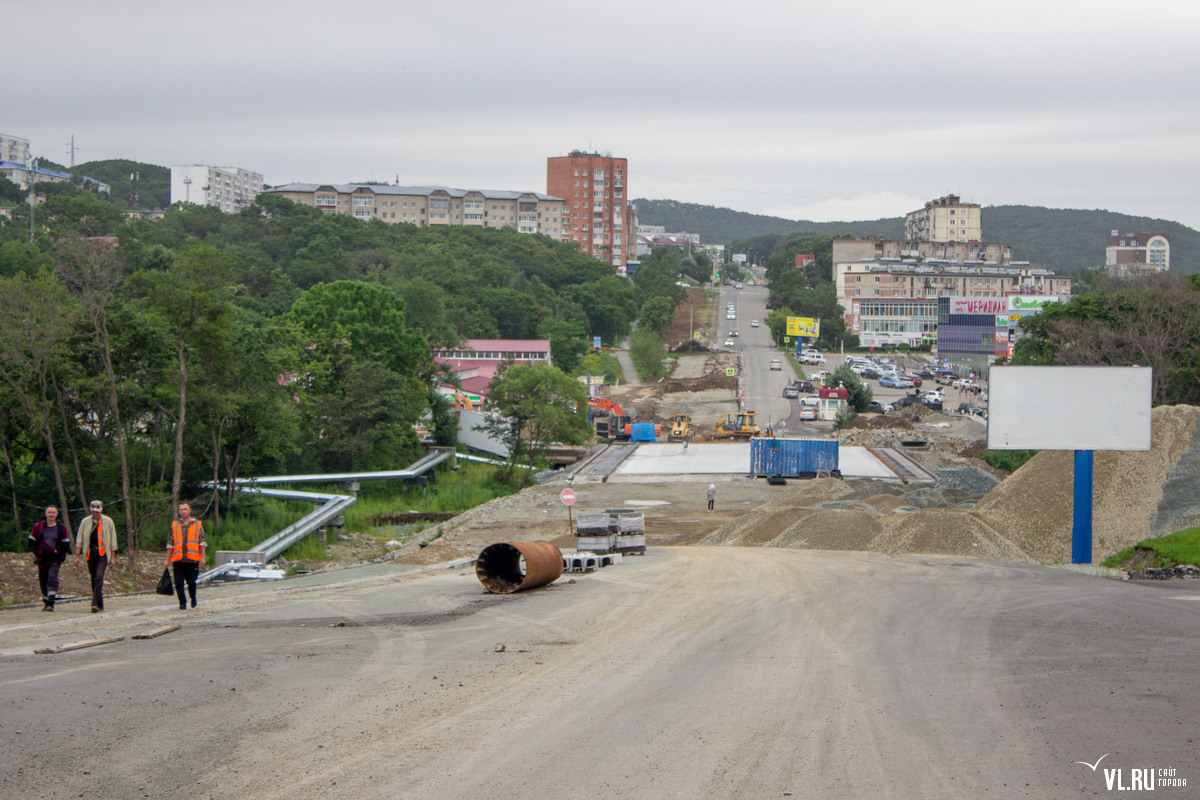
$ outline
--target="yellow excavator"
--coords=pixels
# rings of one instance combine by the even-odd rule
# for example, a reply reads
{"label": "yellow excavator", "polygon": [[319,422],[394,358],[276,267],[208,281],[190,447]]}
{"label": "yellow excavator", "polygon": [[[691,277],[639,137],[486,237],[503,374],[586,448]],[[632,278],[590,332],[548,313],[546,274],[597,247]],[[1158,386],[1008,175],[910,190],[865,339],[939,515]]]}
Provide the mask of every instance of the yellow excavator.
{"label": "yellow excavator", "polygon": [[691,422],[690,417],[686,414],[676,414],[673,418],[670,433],[667,441],[674,442],[688,441],[691,436]]}
{"label": "yellow excavator", "polygon": [[760,429],[755,423],[756,411],[744,411],[727,413],[720,417],[714,427],[712,437],[716,439],[741,438],[749,438],[760,435]]}

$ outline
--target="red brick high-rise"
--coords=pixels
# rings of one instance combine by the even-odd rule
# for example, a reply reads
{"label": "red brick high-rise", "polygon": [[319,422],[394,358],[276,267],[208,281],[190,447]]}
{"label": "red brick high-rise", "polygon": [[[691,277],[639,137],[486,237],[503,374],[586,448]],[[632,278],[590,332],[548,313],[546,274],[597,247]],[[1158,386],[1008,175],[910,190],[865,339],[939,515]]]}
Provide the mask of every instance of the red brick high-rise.
{"label": "red brick high-rise", "polygon": [[627,159],[575,150],[566,156],[547,158],[547,193],[565,200],[568,238],[584,252],[623,270],[636,242],[636,230],[630,230],[627,201]]}

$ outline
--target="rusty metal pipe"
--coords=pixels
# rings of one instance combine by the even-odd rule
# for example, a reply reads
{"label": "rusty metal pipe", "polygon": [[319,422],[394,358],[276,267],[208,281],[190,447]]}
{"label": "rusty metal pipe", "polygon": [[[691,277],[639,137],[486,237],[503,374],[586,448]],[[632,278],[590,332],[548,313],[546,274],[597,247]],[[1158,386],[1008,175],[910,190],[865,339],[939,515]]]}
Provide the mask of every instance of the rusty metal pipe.
{"label": "rusty metal pipe", "polygon": [[495,543],[484,548],[476,560],[476,574],[486,589],[493,593],[511,593],[548,584],[559,578],[562,573],[562,553],[558,547],[547,541]]}

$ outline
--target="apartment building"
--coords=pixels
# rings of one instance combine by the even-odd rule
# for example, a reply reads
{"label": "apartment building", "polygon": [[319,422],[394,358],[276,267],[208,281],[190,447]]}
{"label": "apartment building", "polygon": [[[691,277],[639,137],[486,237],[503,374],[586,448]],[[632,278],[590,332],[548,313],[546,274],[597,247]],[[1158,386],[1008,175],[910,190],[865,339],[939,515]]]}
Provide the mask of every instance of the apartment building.
{"label": "apartment building", "polygon": [[1107,240],[1105,266],[1110,273],[1125,276],[1169,271],[1170,266],[1170,243],[1168,234],[1156,233],[1132,233],[1120,234],[1118,230],[1112,230]]}
{"label": "apartment building", "polygon": [[540,233],[561,241],[565,240],[565,204],[562,199],[539,193],[497,190],[468,190],[444,187],[410,187],[385,184],[328,184],[294,183],[268,189],[267,193],[279,194],[297,203],[318,208],[327,213],[347,214],[363,220],[376,219],[390,223],[406,223],[422,226],[448,225],[508,229],[523,233]]}
{"label": "apartment building", "polygon": [[10,135],[0,133],[0,162],[6,162],[19,165],[30,165],[31,159],[30,140]]}
{"label": "apartment building", "polygon": [[581,251],[623,270],[636,248],[637,227],[633,209],[628,203],[627,160],[606,154],[590,153],[574,150],[566,156],[547,158],[547,193],[566,200],[568,217],[568,240],[575,243]]}
{"label": "apartment building", "polygon": [[912,241],[935,242],[967,242],[982,240],[981,205],[962,203],[958,195],[947,195],[926,203],[924,208],[905,214],[905,239]]}
{"label": "apartment building", "polygon": [[966,264],[932,261],[917,262],[894,259],[881,259],[869,261],[834,262],[834,283],[847,330],[874,344],[891,343],[917,344],[937,334],[937,299],[947,297],[970,299],[994,298],[1001,299],[1017,296],[1070,296],[1072,279],[1024,262],[1006,264]]}
{"label": "apartment building", "polygon": [[180,202],[214,206],[224,213],[237,213],[252,204],[264,185],[262,175],[235,167],[215,167],[200,165],[171,166],[171,204]]}

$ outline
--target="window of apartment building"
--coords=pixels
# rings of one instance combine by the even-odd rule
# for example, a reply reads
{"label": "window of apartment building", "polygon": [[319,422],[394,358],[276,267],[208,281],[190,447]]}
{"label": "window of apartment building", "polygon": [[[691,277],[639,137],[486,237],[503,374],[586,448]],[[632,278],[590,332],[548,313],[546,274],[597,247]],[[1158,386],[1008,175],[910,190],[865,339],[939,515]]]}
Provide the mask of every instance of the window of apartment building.
{"label": "window of apartment building", "polygon": [[623,197],[623,193],[621,190],[618,190],[614,191],[614,197],[618,199],[624,198]]}
{"label": "window of apartment building", "polygon": [[621,169],[616,169],[614,172],[614,177],[619,178],[623,177],[623,170]]}
{"label": "window of apartment building", "polygon": [[573,183],[574,186],[579,186],[579,181],[577,180],[576,179]]}
{"label": "window of apartment building", "polygon": [[359,210],[354,210],[353,215],[357,218],[364,219],[368,219],[371,215],[371,211],[366,209],[357,209]]}
{"label": "window of apartment building", "polygon": [[589,183],[586,179],[583,183],[583,187],[586,188],[590,187],[589,186]]}
{"label": "window of apartment building", "polygon": [[598,179],[603,178],[605,173],[603,169],[594,169],[594,178]]}
{"label": "window of apartment building", "polygon": [[450,204],[448,199],[429,199],[429,207],[432,209],[448,209]]}
{"label": "window of apartment building", "polygon": [[468,200],[464,202],[464,211],[482,211],[484,207],[483,201],[479,200]]}
{"label": "window of apartment building", "polygon": [[373,198],[369,196],[355,196],[353,199],[353,207],[368,207],[373,205]]}

